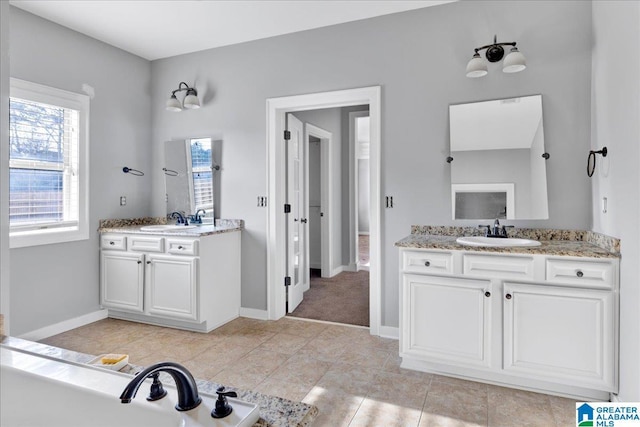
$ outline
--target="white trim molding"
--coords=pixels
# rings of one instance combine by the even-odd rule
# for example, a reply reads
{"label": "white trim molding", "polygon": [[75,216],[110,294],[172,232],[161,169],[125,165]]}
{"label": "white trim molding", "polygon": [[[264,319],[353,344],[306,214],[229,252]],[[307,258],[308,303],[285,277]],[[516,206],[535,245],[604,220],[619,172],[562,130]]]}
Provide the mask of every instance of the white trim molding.
{"label": "white trim molding", "polygon": [[380,326],[380,337],[394,339],[399,340],[399,328],[397,327],[384,326]]}
{"label": "white trim molding", "polygon": [[286,237],[285,216],[282,212],[285,198],[285,149],[283,138],[285,127],[285,115],[289,112],[351,106],[368,104],[370,120],[370,231],[370,334],[379,335],[381,316],[381,280],[382,274],[381,251],[380,155],[381,149],[381,86],[368,87],[328,92],[266,99],[267,161],[268,206],[267,215],[267,309],[270,319],[277,320],[285,315],[286,292],[282,282],[286,274]]}
{"label": "white trim molding", "polygon": [[268,320],[269,318],[267,310],[263,310],[251,308],[240,307],[239,312],[239,316],[242,317],[254,319],[259,320]]}
{"label": "white trim molding", "polygon": [[33,341],[38,341],[83,326],[104,319],[108,317],[108,309],[102,309],[74,318],[70,319],[51,325],[20,335],[18,338]]}

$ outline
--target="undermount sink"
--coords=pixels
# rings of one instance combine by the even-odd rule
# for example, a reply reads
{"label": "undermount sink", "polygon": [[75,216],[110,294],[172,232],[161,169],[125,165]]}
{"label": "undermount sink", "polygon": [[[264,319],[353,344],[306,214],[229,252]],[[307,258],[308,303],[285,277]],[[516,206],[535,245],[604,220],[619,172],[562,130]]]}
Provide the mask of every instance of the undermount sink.
{"label": "undermount sink", "polygon": [[479,236],[466,236],[457,238],[456,242],[463,245],[471,246],[494,247],[531,247],[540,246],[541,242],[534,240],[515,238],[494,238]]}
{"label": "undermount sink", "polygon": [[166,224],[164,225],[156,225],[144,226],[139,229],[142,231],[154,231],[158,232],[163,231],[179,231],[191,229],[198,227],[194,225],[172,224]]}

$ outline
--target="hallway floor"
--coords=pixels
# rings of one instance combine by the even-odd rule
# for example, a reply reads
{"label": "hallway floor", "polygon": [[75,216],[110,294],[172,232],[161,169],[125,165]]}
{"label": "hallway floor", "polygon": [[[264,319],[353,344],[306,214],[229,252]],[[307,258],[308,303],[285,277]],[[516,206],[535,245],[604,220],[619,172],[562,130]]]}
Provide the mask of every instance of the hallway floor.
{"label": "hallway floor", "polygon": [[169,360],[184,364],[195,377],[307,403],[317,406],[320,412],[313,426],[398,426],[409,427],[454,426],[458,427],[489,426],[519,427],[524,426],[575,426],[575,400],[567,399],[401,369],[399,365],[398,341],[370,336],[368,329],[283,318],[277,321],[263,321],[239,318],[208,334],[196,333],[112,319],[106,319],[45,339],[44,343],[89,354],[126,353],[130,355],[130,363],[145,366],[156,362]]}

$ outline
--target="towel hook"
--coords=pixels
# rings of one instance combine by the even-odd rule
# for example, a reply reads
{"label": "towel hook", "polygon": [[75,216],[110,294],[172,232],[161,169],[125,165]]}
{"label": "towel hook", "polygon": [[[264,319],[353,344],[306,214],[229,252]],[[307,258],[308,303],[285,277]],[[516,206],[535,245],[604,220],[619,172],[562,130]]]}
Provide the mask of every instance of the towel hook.
{"label": "towel hook", "polygon": [[122,169],[124,173],[130,173],[131,175],[138,176],[144,176],[144,173],[141,171],[127,167],[126,166]]}

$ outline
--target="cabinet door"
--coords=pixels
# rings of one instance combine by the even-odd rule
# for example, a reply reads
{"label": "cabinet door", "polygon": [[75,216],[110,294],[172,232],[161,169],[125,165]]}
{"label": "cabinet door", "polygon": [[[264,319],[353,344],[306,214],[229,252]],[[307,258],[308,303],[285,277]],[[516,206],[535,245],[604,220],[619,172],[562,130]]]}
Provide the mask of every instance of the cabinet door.
{"label": "cabinet door", "polygon": [[508,372],[539,379],[545,378],[555,382],[610,391],[615,391],[615,334],[613,292],[548,286],[504,283],[504,370]]}
{"label": "cabinet door", "polygon": [[101,305],[105,307],[132,312],[143,312],[144,288],[144,270],[143,263],[144,255],[112,251],[102,251],[100,268],[101,274]]}
{"label": "cabinet door", "polygon": [[490,366],[491,297],[491,281],[403,274],[403,317],[401,350],[403,354],[417,356],[436,362],[456,363],[461,365]]}
{"label": "cabinet door", "polygon": [[191,257],[175,256],[147,255],[147,279],[148,293],[147,310],[148,314],[156,315],[184,320],[198,320],[197,295],[198,289],[197,258]]}

